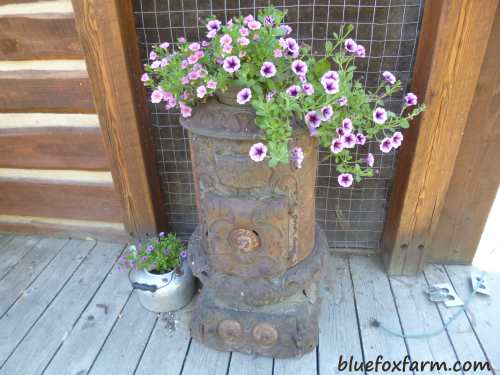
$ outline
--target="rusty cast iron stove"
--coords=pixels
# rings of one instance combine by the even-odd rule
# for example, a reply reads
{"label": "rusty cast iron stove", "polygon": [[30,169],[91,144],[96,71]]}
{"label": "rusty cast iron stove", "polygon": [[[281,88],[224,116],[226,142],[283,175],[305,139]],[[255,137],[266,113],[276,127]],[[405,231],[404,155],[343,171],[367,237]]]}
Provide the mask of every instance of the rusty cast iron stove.
{"label": "rusty cast iron stove", "polygon": [[277,357],[300,356],[316,347],[318,336],[318,318],[320,303],[317,284],[320,278],[323,260],[327,245],[325,236],[315,223],[314,191],[317,162],[317,141],[302,130],[295,130],[291,146],[302,146],[306,158],[301,170],[284,164],[271,169],[266,162],[256,163],[249,158],[248,152],[252,144],[261,139],[261,133],[254,123],[255,116],[250,107],[226,105],[214,99],[198,107],[191,118],[181,120],[182,126],[189,130],[192,162],[200,224],[189,242],[190,264],[194,273],[204,284],[194,311],[191,326],[192,337],[209,346],[222,351],[235,351]]}

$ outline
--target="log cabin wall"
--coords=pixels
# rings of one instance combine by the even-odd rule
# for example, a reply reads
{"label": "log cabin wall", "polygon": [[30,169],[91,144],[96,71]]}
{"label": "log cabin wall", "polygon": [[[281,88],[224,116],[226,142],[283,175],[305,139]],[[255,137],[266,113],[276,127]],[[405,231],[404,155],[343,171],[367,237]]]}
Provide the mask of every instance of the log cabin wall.
{"label": "log cabin wall", "polygon": [[113,239],[122,239],[126,237],[119,197],[115,188],[92,96],[82,48],[76,29],[71,0],[31,1],[2,0],[0,4],[0,231],[13,232],[46,233],[76,237],[89,237]]}

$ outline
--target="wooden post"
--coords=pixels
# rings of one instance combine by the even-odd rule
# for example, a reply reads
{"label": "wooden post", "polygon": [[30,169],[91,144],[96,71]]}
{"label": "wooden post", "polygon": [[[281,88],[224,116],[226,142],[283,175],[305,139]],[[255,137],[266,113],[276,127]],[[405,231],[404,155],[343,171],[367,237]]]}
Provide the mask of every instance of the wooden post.
{"label": "wooden post", "polygon": [[93,95],[105,143],[111,163],[111,168],[115,185],[119,193],[123,210],[125,226],[132,236],[140,236],[146,233],[153,233],[165,228],[166,222],[161,198],[160,181],[157,173],[154,148],[150,128],[150,120],[145,98],[145,92],[140,80],[141,69],[131,1],[105,0],[72,0],[78,30],[83,47]]}
{"label": "wooden post", "polygon": [[431,262],[438,262],[468,264],[472,262],[486,221],[500,184],[500,6],[498,6],[492,32],[489,39],[487,50],[482,66],[472,105],[461,145],[437,230],[433,238],[430,251],[428,255]]}
{"label": "wooden post", "polygon": [[498,0],[433,0],[426,1],[415,66],[412,89],[427,105],[427,111],[417,120],[406,134],[406,143],[400,154],[383,239],[388,274],[412,275],[422,269],[443,208],[463,134],[496,11]]}

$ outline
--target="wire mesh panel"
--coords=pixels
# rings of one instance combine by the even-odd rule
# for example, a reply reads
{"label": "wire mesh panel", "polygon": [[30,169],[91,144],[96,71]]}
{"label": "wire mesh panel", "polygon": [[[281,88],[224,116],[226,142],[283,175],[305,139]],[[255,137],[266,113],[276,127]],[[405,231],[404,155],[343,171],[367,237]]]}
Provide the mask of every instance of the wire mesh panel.
{"label": "wire mesh panel", "polygon": [[[163,41],[176,42],[178,37],[185,36],[188,40],[202,40],[206,31],[203,21],[207,16],[216,15],[218,19],[226,21],[237,15],[255,14],[259,9],[272,5],[287,11],[286,23],[294,29],[294,37],[301,42],[311,45],[315,54],[321,55],[324,43],[345,24],[354,24],[354,38],[366,47],[367,57],[363,59],[356,59],[357,77],[369,89],[375,89],[382,78],[381,73],[386,70],[394,72],[404,85],[408,85],[411,75],[424,0],[283,0],[279,1],[257,0],[135,0],[136,29],[143,58],[145,63],[151,47]],[[357,148],[353,155],[356,159],[365,158],[370,151],[375,157],[375,175],[348,189],[338,187],[336,167],[325,149],[319,151],[320,165],[318,169],[316,211],[317,221],[325,231],[331,247],[379,249],[393,176],[396,153],[383,154],[376,143],[371,142]],[[197,224],[197,216],[187,134],[179,125],[178,113],[164,110],[163,106],[151,104],[160,172],[167,214],[171,229],[183,237],[189,236]],[[386,101],[386,106],[395,113],[401,110],[403,93]]]}

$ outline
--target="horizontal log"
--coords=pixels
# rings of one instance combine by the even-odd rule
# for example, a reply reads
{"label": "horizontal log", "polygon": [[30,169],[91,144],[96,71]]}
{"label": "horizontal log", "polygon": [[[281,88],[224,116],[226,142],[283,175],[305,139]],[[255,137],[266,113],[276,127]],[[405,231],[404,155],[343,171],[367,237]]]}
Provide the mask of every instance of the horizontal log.
{"label": "horizontal log", "polygon": [[89,81],[86,71],[74,71],[72,70],[64,71],[20,70],[22,71],[0,71],[0,106],[0,112],[47,112],[70,113],[95,113],[94,106],[90,90]]}
{"label": "horizontal log", "polygon": [[11,233],[24,233],[49,235],[63,237],[80,238],[82,239],[91,238],[110,241],[125,242],[129,240],[129,236],[126,232],[123,224],[100,221],[74,220],[55,218],[50,218],[27,216],[5,215],[0,215],[0,232]]}
{"label": "horizontal log", "polygon": [[109,173],[101,172],[66,171],[49,171],[10,169],[0,169],[0,184],[2,193],[0,195],[0,213],[9,215],[49,217],[85,220],[95,220],[115,222],[123,222],[119,200]]}
{"label": "horizontal log", "polygon": [[[0,12],[0,59],[7,60],[48,59],[81,59],[83,56],[82,48],[75,27],[75,21],[72,13],[46,14],[33,16],[29,15],[1,16]],[[23,5],[27,7],[30,5]]]}
{"label": "horizontal log", "polygon": [[4,128],[0,127],[0,168],[70,169],[83,170],[109,170],[109,165],[99,127],[69,127],[65,126],[59,127],[18,127]]}

